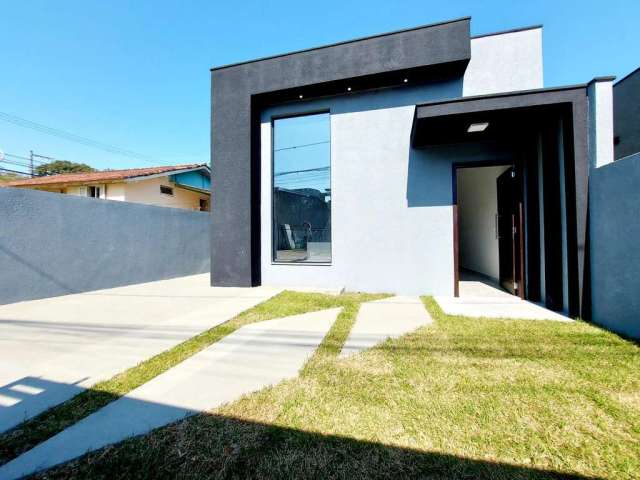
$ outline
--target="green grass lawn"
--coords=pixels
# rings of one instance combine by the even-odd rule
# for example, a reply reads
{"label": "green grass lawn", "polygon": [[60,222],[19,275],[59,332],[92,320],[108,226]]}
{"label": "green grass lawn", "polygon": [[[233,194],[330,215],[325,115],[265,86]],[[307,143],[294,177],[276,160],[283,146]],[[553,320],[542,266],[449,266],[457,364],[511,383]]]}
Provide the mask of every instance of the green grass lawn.
{"label": "green grass lawn", "polygon": [[397,340],[388,341],[377,348],[346,359],[336,357],[351,325],[361,297],[354,297],[299,377],[247,396],[231,404],[110,447],[42,474],[40,478],[458,478],[463,479],[640,478],[640,350],[636,345],[586,323],[479,319],[445,316],[430,298],[424,300],[436,323]]}
{"label": "green grass lawn", "polygon": [[336,307],[344,307],[337,324],[344,324],[345,320],[353,319],[361,302],[384,297],[380,295],[356,294],[345,294],[337,296],[286,291],[244,312],[227,322],[204,332],[105,381],[101,382],[70,400],[48,410],[10,431],[0,435],[0,465],[8,461],[108,404],[233,332],[244,325],[286,316]]}

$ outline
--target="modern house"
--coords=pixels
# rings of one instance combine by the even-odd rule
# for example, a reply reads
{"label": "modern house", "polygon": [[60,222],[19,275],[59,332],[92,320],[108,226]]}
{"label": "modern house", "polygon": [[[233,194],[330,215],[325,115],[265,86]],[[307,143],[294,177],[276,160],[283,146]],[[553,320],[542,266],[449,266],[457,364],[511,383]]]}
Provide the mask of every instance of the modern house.
{"label": "modern house", "polygon": [[613,91],[614,113],[614,140],[615,160],[634,154],[640,153],[640,67],[613,84]]}
{"label": "modern house", "polygon": [[543,88],[542,27],[537,26],[471,37],[469,17],[445,22],[212,69],[212,153],[213,211],[211,282],[218,286],[289,285],[410,294],[458,295],[460,277],[469,274],[492,278],[513,294],[579,316],[588,302],[587,193],[590,170],[613,160],[612,77],[596,78],[584,84]]}
{"label": "modern house", "polygon": [[72,195],[169,207],[203,211],[210,211],[210,168],[204,164],[167,166],[81,173],[70,173],[30,178],[8,182],[3,185],[9,187],[26,188]]}

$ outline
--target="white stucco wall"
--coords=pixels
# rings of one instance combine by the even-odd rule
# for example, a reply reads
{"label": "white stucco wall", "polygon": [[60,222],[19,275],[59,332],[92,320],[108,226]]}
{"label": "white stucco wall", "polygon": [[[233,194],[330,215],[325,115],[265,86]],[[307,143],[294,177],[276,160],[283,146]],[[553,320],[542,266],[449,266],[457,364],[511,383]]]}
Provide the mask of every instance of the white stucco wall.
{"label": "white stucco wall", "polygon": [[589,108],[589,159],[591,168],[596,168],[604,166],[614,161],[613,128],[613,80],[595,80],[590,83],[588,88]]}
{"label": "white stucco wall", "polygon": [[106,198],[110,200],[125,201],[125,183],[114,183],[106,185]]}
{"label": "white stucco wall", "polygon": [[542,27],[525,30],[475,38],[471,39],[471,59],[464,75],[463,96],[470,96],[542,88],[543,82]]}
{"label": "white stucco wall", "polygon": [[[461,87],[459,81],[411,89],[389,90],[281,106],[263,112],[261,130],[261,199],[262,285],[344,288],[353,291],[392,292],[406,294],[453,294],[453,270],[452,163],[464,161],[478,161],[505,157],[509,155],[490,146],[473,145],[463,148],[446,146],[420,150],[410,149],[410,135],[415,105],[426,101],[460,95]],[[274,264],[272,260],[272,202],[271,117],[280,115],[329,109],[331,113],[332,265]]]}
{"label": "white stucco wall", "polygon": [[[441,99],[542,87],[542,59],[541,30],[535,29],[480,38],[472,40],[472,59],[462,79],[425,86],[383,90],[279,106],[261,112],[261,280],[263,285],[299,286],[410,294],[453,294],[453,254],[452,171],[454,163],[513,159],[511,152],[491,145],[444,146],[418,150],[410,148],[410,137],[415,105]],[[332,261],[331,265],[276,264],[272,263],[272,182],[271,121],[273,116],[317,112],[324,110],[331,112]]]}
{"label": "white stucco wall", "polygon": [[[169,177],[159,177],[146,180],[133,181],[125,183],[125,201],[159,206],[188,209],[193,210],[199,210],[199,202],[200,198],[208,200],[209,196],[177,187],[169,181]],[[160,192],[160,185],[164,185],[173,188],[173,195],[167,195]]]}
{"label": "white stucco wall", "polygon": [[460,224],[459,232],[460,238],[460,266],[486,275],[497,280],[499,276],[499,247],[496,235],[497,193],[496,178],[510,167],[507,166],[467,168],[458,169],[457,176],[457,196]]}

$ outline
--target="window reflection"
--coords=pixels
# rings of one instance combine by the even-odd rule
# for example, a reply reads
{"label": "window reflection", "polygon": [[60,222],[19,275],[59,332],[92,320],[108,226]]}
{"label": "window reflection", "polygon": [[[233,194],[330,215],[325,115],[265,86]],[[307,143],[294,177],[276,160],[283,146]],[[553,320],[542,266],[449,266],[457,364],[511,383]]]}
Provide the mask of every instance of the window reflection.
{"label": "window reflection", "polygon": [[274,260],[280,262],[326,263],[331,261],[331,206],[330,165],[330,113],[322,113],[273,120],[273,220]]}

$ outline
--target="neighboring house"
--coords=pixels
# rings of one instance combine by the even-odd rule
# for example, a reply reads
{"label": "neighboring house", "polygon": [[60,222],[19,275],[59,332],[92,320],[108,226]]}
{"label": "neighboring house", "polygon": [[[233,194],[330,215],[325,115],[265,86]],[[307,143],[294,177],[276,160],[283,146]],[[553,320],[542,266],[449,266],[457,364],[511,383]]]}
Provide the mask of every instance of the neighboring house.
{"label": "neighboring house", "polygon": [[638,68],[614,84],[613,90],[614,112],[614,134],[615,156],[616,160],[640,152],[640,68]]}
{"label": "neighboring house", "polygon": [[290,285],[411,294],[457,295],[460,275],[469,274],[492,278],[514,294],[575,316],[584,311],[588,259],[587,252],[587,188],[590,169],[613,161],[612,104],[612,77],[596,78],[585,84],[543,88],[542,30],[540,26],[470,37],[470,18],[455,20],[212,69],[212,154],[216,167],[213,175],[212,284],[221,286]]}
{"label": "neighboring house", "polygon": [[210,211],[210,168],[204,164],[167,166],[82,173],[73,173],[44,176],[9,182],[2,186],[32,189],[74,195],[168,207],[205,211]]}

